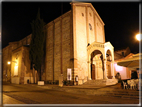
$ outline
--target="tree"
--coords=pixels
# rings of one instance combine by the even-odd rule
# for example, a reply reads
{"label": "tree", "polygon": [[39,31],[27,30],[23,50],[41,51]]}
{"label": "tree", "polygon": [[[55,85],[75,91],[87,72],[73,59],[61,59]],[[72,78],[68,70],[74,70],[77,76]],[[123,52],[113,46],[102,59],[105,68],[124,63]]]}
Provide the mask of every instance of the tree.
{"label": "tree", "polygon": [[43,19],[40,18],[40,10],[38,10],[37,16],[35,20],[33,20],[31,24],[32,30],[32,37],[30,45],[29,56],[30,59],[32,64],[34,64],[35,71],[36,69],[38,74],[39,78],[39,81],[41,81],[41,67],[43,59],[44,53],[44,44],[45,40],[44,27],[45,23],[44,23]]}

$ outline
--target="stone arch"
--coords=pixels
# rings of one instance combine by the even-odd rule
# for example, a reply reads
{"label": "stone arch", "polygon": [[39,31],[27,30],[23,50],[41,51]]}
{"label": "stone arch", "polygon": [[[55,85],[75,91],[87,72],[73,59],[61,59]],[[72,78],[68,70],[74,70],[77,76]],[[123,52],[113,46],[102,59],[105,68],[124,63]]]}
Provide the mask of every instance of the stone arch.
{"label": "stone arch", "polygon": [[112,54],[110,50],[111,49],[107,49],[106,54],[106,58],[107,60],[112,61]]}
{"label": "stone arch", "polygon": [[104,66],[103,57],[103,53],[99,50],[95,49],[97,50],[95,50],[91,52],[89,60],[90,60],[90,64],[89,65],[90,69],[89,73],[90,71],[89,75],[90,79],[94,80],[99,79],[103,79],[104,77]]}

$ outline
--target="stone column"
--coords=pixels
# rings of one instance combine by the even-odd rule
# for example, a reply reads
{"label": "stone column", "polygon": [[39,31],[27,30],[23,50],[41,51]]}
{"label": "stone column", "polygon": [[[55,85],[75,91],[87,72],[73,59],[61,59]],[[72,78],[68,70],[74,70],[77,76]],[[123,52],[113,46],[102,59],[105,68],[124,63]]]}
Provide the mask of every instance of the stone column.
{"label": "stone column", "polygon": [[114,61],[111,62],[112,67],[111,68],[113,76],[113,79],[115,79],[114,70]]}
{"label": "stone column", "polygon": [[104,60],[104,79],[109,79],[107,77],[106,64],[106,60]]}
{"label": "stone column", "polygon": [[88,63],[88,80],[91,80],[91,70],[90,65],[91,67],[91,61],[86,62]]}

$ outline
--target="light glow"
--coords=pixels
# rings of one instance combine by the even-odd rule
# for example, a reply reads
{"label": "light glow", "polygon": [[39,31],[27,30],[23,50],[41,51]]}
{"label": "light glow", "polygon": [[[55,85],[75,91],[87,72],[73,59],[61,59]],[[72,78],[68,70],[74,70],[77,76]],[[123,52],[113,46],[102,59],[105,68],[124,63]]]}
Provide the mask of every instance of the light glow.
{"label": "light glow", "polygon": [[18,67],[17,64],[14,68],[14,75],[18,75]]}
{"label": "light glow", "polygon": [[140,41],[142,40],[142,34],[137,34],[136,37],[137,40]]}
{"label": "light glow", "polygon": [[6,63],[11,64],[11,62],[9,61]]}

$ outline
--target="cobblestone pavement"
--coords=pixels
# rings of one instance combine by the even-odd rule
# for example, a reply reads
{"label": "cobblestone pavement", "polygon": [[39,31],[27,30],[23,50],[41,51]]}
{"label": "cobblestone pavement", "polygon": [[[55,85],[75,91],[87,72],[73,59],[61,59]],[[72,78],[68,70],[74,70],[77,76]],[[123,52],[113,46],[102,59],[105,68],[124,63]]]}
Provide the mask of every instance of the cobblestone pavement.
{"label": "cobblestone pavement", "polygon": [[3,84],[3,102],[4,106],[6,104],[139,104],[139,101],[142,99],[139,99],[139,91],[133,90],[127,89],[129,90],[121,89],[120,84],[114,85],[115,86],[103,87],[98,87],[84,86],[86,87],[80,86],[66,86],[60,87],[56,85],[49,85],[39,86],[35,84],[20,85],[12,84]]}
{"label": "cobblestone pavement", "polygon": [[24,103],[15,99],[4,94],[3,93],[3,97],[4,101],[3,99],[3,104],[24,104]]}

